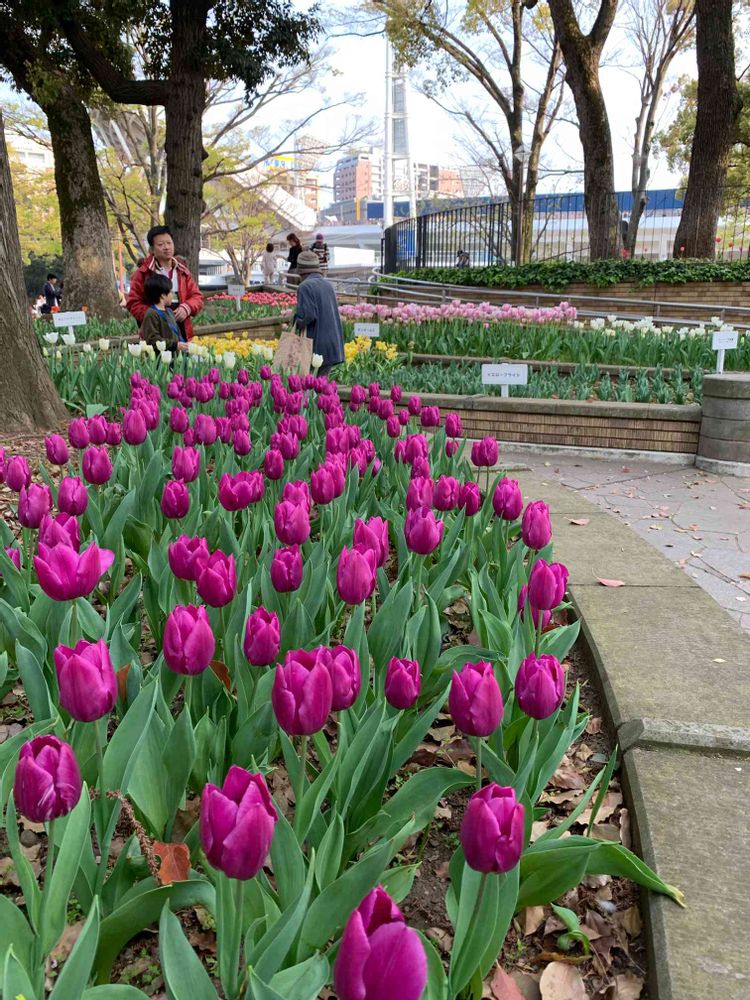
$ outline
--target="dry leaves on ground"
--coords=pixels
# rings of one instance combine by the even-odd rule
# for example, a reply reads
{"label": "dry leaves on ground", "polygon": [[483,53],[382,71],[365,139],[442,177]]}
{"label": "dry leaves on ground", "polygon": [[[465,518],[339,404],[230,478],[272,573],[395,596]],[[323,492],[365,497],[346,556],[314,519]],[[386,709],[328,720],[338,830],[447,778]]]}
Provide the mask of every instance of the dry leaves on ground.
{"label": "dry leaves on ground", "polygon": [[154,851],[161,859],[161,864],[158,873],[159,882],[163,885],[168,885],[175,882],[185,881],[189,878],[190,864],[190,854],[188,846],[183,843],[165,843],[154,841]]}
{"label": "dry leaves on ground", "polygon": [[612,579],[601,578],[597,578],[597,582],[601,585],[608,588],[618,588],[626,585],[624,581]]}
{"label": "dry leaves on ground", "polygon": [[586,992],[583,979],[578,969],[571,965],[560,962],[552,962],[545,968],[540,980],[540,988],[542,1000],[586,1000]]}

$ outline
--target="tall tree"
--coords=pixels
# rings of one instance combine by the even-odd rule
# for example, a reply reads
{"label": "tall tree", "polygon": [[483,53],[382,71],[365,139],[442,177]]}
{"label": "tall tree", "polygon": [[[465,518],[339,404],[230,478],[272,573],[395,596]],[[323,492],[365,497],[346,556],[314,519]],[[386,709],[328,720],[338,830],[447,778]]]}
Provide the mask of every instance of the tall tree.
{"label": "tall tree", "polygon": [[[584,196],[589,232],[589,252],[592,260],[614,256],[619,252],[621,239],[618,208],[615,196],[614,161],[610,125],[599,74],[602,53],[614,23],[619,0],[595,0],[596,15],[588,34],[582,29],[573,0],[548,0],[549,9],[566,66],[566,81],[572,93],[577,113],[579,132],[584,158]],[[523,0],[526,8],[536,8],[539,0]]]}
{"label": "tall tree", "polygon": [[[165,145],[167,166],[166,221],[173,233],[178,251],[185,256],[191,269],[197,274],[203,201],[203,149],[202,121],[205,108],[207,80],[242,82],[251,94],[270,74],[273,66],[288,65],[306,58],[309,43],[318,31],[315,17],[295,12],[288,0],[169,0],[168,4],[155,5],[144,0],[105,0],[95,5],[79,0],[61,0],[56,6],[57,20],[77,55],[112,101],[126,104],[161,105],[165,107]],[[126,72],[107,54],[106,41],[114,23],[141,29],[146,60],[144,67],[133,65]],[[145,76],[137,78],[137,70],[142,68]]]}
{"label": "tall tree", "polygon": [[699,258],[713,257],[716,249],[715,240],[726,180],[736,139],[742,104],[735,74],[735,50],[732,0],[696,0],[696,48],[698,69],[697,114],[684,207],[675,240],[675,255]]}
{"label": "tall tree", "polygon": [[113,270],[109,230],[88,113],[82,97],[85,84],[69,64],[69,53],[51,37],[47,24],[36,16],[36,6],[28,0],[0,0],[0,63],[10,75],[14,84],[40,106],[46,115],[55,163],[55,181],[59,207],[65,277],[65,305],[74,309],[85,305],[102,318],[113,318],[121,315]]}
{"label": "tall tree", "polygon": [[21,255],[8,153],[5,139],[2,113],[0,110],[0,258],[3,262],[0,272],[0,352],[4,361],[0,371],[0,410],[4,432],[14,429],[32,431],[52,429],[65,418],[66,412],[47,371],[37,339],[33,329],[25,293],[21,261]]}

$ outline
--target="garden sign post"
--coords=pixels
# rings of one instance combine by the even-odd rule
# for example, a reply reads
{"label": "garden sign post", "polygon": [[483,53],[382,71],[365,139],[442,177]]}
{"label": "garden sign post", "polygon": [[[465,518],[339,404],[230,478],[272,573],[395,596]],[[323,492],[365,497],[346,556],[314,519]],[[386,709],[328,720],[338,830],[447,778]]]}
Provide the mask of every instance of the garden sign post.
{"label": "garden sign post", "polygon": [[482,364],[482,384],[487,385],[501,385],[501,396],[505,398],[509,397],[509,385],[528,385],[528,364],[521,364],[500,363],[502,364]]}
{"label": "garden sign post", "polygon": [[364,337],[379,338],[380,323],[365,323],[362,322],[354,324],[354,333],[355,337]]}
{"label": "garden sign post", "polygon": [[712,349],[717,351],[717,361],[716,374],[722,374],[724,370],[725,351],[728,350],[736,349],[738,345],[738,332],[730,327],[720,329],[713,334]]}
{"label": "garden sign post", "polygon": [[228,284],[228,295],[235,298],[237,311],[239,312],[241,308],[241,300],[245,292],[245,288],[244,284]]}
{"label": "garden sign post", "polygon": [[53,313],[53,326],[60,328],[67,328],[70,335],[75,336],[74,329],[75,326],[86,325],[87,319],[87,315],[85,311],[72,311]]}

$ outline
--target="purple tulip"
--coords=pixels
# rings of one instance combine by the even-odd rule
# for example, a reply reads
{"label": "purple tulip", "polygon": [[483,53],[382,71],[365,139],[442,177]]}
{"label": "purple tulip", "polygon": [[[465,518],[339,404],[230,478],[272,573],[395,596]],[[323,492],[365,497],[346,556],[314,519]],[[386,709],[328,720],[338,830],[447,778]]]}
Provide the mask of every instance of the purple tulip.
{"label": "purple tulip", "polygon": [[196,586],[199,596],[209,605],[213,607],[222,607],[229,603],[235,595],[237,587],[234,555],[227,556],[220,549],[211,554],[207,560],[200,563],[200,570],[196,579]]}
{"label": "purple tulip", "polygon": [[389,555],[389,544],[388,521],[378,517],[373,517],[366,521],[357,518],[354,525],[353,540],[356,549],[369,549],[374,552],[377,566],[384,567],[388,561]]}
{"label": "purple tulip", "polygon": [[[19,549],[14,547],[5,547],[4,550],[6,555],[19,571],[21,568],[21,554]],[[0,570],[0,578],[2,578],[2,573]]]}
{"label": "purple tulip", "polygon": [[181,480],[171,480],[165,483],[161,499],[161,509],[164,516],[169,519],[179,520],[187,515],[190,505],[190,496],[187,485]]}
{"label": "purple tulip", "polygon": [[487,436],[481,440],[473,443],[471,451],[471,460],[474,465],[478,467],[489,467],[493,466],[497,463],[499,455],[499,450],[497,442],[495,438],[491,436]]}
{"label": "purple tulip", "polygon": [[282,500],[290,502],[297,505],[302,505],[306,508],[308,512],[311,510],[312,502],[309,485],[304,480],[298,480],[297,481],[285,483],[282,493]]}
{"label": "purple tulip", "polygon": [[188,605],[175,607],[166,620],[163,638],[163,653],[166,664],[175,673],[192,676],[202,673],[209,666],[215,651],[215,640],[205,607]]}
{"label": "purple tulip", "polygon": [[517,608],[522,620],[525,621],[526,609],[530,609],[533,623],[535,628],[539,628],[539,621],[541,616],[543,631],[547,627],[552,617],[552,613],[548,610],[542,611],[531,606],[528,600],[528,586],[524,584],[520,590]]}
{"label": "purple tulip", "polygon": [[271,480],[278,480],[282,478],[284,471],[284,460],[282,454],[278,449],[273,448],[266,451],[264,458],[264,467],[265,475]]}
{"label": "purple tulip", "polygon": [[453,457],[458,451],[460,446],[458,440],[448,439],[445,444],[445,453],[448,458]]}
{"label": "purple tulip", "polygon": [[250,664],[256,666],[267,666],[274,662],[278,657],[280,645],[280,626],[277,614],[267,611],[264,607],[260,607],[247,618],[243,647],[245,656]]}
{"label": "purple tulip", "polygon": [[391,386],[389,395],[391,400],[395,403],[399,403],[401,400],[403,392],[402,388],[399,384],[395,384]]}
{"label": "purple tulip", "polygon": [[59,700],[62,707],[76,720],[82,722],[92,722],[110,713],[116,701],[118,692],[117,680],[106,643],[102,638],[94,644],[81,639],[73,649],[63,645],[56,646],[53,656],[59,687]]}
{"label": "purple tulip", "polygon": [[52,464],[61,466],[66,464],[69,459],[69,451],[66,443],[63,437],[57,433],[45,438],[45,447],[48,461]]}
{"label": "purple tulip", "polygon": [[417,932],[405,924],[403,915],[382,887],[378,886],[369,893],[351,915],[346,925],[334,967],[334,987],[339,1000],[420,1000],[427,982],[427,962],[423,944]]}
{"label": "purple tulip", "polygon": [[482,495],[478,485],[474,482],[469,481],[461,485],[459,492],[458,503],[459,507],[464,509],[467,517],[475,516],[482,506]]}
{"label": "purple tulip", "polygon": [[548,505],[542,501],[536,501],[528,504],[523,513],[522,524],[522,538],[527,547],[539,551],[549,544],[552,534]]}
{"label": "purple tulip", "polygon": [[556,563],[548,564],[545,560],[540,558],[535,562],[530,575],[528,586],[528,599],[533,608],[543,610],[553,610],[561,604],[564,598],[568,576],[568,569],[562,564]]}
{"label": "purple tulip", "polygon": [[187,411],[181,406],[174,406],[170,411],[170,429],[175,433],[184,434],[189,426],[189,416]]}
{"label": "purple tulip", "polygon": [[406,511],[413,511],[422,508],[428,508],[432,507],[434,499],[434,485],[432,479],[424,476],[418,476],[412,479],[407,490],[405,501]]}
{"label": "purple tulip", "polygon": [[168,559],[172,573],[179,579],[190,581],[195,581],[203,563],[207,561],[210,555],[206,539],[199,537],[190,537],[186,535],[182,535],[168,546]]}
{"label": "purple tulip", "polygon": [[196,448],[175,446],[172,455],[172,474],[175,480],[181,480],[186,483],[193,482],[199,476],[201,459],[200,453]]}
{"label": "purple tulip", "polygon": [[272,705],[279,725],[290,735],[310,735],[322,729],[330,713],[332,705],[332,678],[317,652],[307,652],[303,650],[294,650],[287,653],[283,665],[277,665],[272,690]]}
{"label": "purple tulip", "polygon": [[273,587],[279,593],[295,592],[301,584],[303,575],[303,563],[299,545],[294,545],[289,547],[281,548],[274,551],[270,569],[270,574]]}
{"label": "purple tulip", "polygon": [[391,439],[399,439],[401,432],[401,425],[397,415],[393,415],[386,418],[386,432]]}
{"label": "purple tulip", "polygon": [[375,552],[370,549],[365,549],[355,545],[350,549],[343,547],[339,558],[337,572],[337,585],[340,597],[347,604],[356,605],[361,603],[372,595],[377,581],[377,558]]}
{"label": "purple tulip", "polygon": [[514,789],[491,783],[475,793],[470,799],[461,827],[460,837],[467,864],[474,870],[484,873],[502,873],[512,870],[518,863],[523,851],[525,834],[523,805],[517,801]]}
{"label": "purple tulip", "polygon": [[234,430],[232,440],[234,451],[240,457],[248,455],[251,451],[252,447],[251,439],[248,431],[244,429],[238,428]]}
{"label": "purple tulip", "polygon": [[308,508],[303,504],[298,504],[288,500],[283,500],[276,505],[274,512],[274,524],[277,536],[284,545],[299,545],[306,541],[310,534],[310,522]]}
{"label": "purple tulip", "polygon": [[360,664],[356,651],[340,644],[330,650],[330,655],[322,660],[329,672],[332,684],[332,711],[341,711],[350,708],[354,703],[359,695],[361,687],[361,673]]}
{"label": "purple tulip", "polygon": [[112,475],[113,467],[106,448],[91,446],[84,451],[82,465],[82,473],[87,482],[93,485],[99,486],[109,481]]}
{"label": "purple tulip", "polygon": [[407,403],[407,408],[410,415],[417,415],[421,412],[422,404],[421,397],[418,395],[411,395]]}
{"label": "purple tulip", "polygon": [[278,815],[264,777],[259,773],[251,773],[236,765],[232,765],[221,788],[209,783],[204,788],[201,799],[200,818],[201,844],[210,864],[231,878],[246,880],[255,877],[262,868],[269,854]]}
{"label": "purple tulip", "polygon": [[206,414],[199,414],[196,418],[194,428],[196,439],[198,443],[208,446],[215,444],[218,434],[217,427],[214,418]]}
{"label": "purple tulip", "polygon": [[433,492],[433,503],[436,509],[444,512],[453,510],[459,505],[459,496],[460,484],[456,478],[444,475],[439,477]]}
{"label": "purple tulip", "polygon": [[69,545],[78,552],[80,548],[81,537],[80,526],[76,518],[65,513],[61,513],[54,517],[47,514],[42,520],[39,530],[39,541],[51,548],[59,544]]}
{"label": "purple tulip", "polygon": [[107,434],[108,422],[102,414],[98,414],[88,419],[87,423],[87,427],[89,434],[90,443],[94,445],[102,445],[106,443],[107,439]]}
{"label": "purple tulip", "polygon": [[60,511],[73,516],[79,516],[86,511],[88,504],[88,493],[85,485],[79,477],[66,477],[61,480],[58,491],[57,504]]}
{"label": "purple tulip", "polygon": [[86,422],[83,418],[75,418],[70,423],[68,427],[68,439],[72,447],[78,450],[84,450],[89,444],[90,440]]}
{"label": "purple tulip", "polygon": [[133,446],[139,446],[145,442],[147,434],[147,429],[145,416],[140,409],[129,409],[125,411],[123,418],[123,437],[126,443]]}
{"label": "purple tulip", "polygon": [[225,444],[228,444],[231,439],[232,433],[231,424],[229,418],[225,417],[216,417],[215,420],[217,431],[217,436],[220,441]]}
{"label": "purple tulip", "polygon": [[101,577],[114,562],[115,555],[112,551],[99,548],[95,543],[79,554],[69,545],[57,545],[51,548],[40,542],[38,555],[34,557],[34,567],[41,587],[46,595],[57,601],[72,600],[90,595]]}
{"label": "purple tulip", "polygon": [[503,712],[502,695],[491,664],[484,661],[476,663],[468,663],[458,672],[453,673],[449,698],[449,711],[456,726],[464,734],[477,737],[487,737],[494,733],[502,720]]}
{"label": "purple tulip", "polygon": [[106,443],[111,447],[119,446],[122,442],[123,434],[122,424],[113,421],[108,423],[107,428]]}
{"label": "purple tulip", "polygon": [[421,434],[414,434],[407,437],[405,441],[405,457],[407,462],[412,465],[419,459],[427,460],[429,456],[429,445],[425,436]]}
{"label": "purple tulip", "polygon": [[311,483],[311,495],[316,504],[324,505],[329,503],[337,496],[333,470],[326,462],[311,473],[310,481]]}
{"label": "purple tulip", "polygon": [[492,498],[493,508],[497,516],[507,521],[516,521],[520,515],[523,507],[522,495],[518,482],[504,477],[497,485]]}
{"label": "purple tulip", "polygon": [[31,472],[28,461],[23,456],[15,456],[8,461],[5,470],[5,482],[7,486],[15,492],[19,493],[24,487],[28,488],[31,483]]}
{"label": "purple tulip", "polygon": [[13,795],[17,811],[31,822],[44,823],[66,815],[77,805],[81,795],[82,783],[78,764],[71,746],[52,734],[37,737],[23,745],[20,752],[14,778]]}
{"label": "purple tulip", "polygon": [[545,719],[558,710],[563,701],[565,690],[565,676],[562,666],[555,657],[548,655],[536,656],[532,653],[521,663],[516,677],[515,686],[516,701],[524,713],[532,718],[539,720]]}
{"label": "purple tulip", "polygon": [[421,687],[420,667],[417,661],[393,657],[388,664],[385,681],[385,696],[388,703],[400,710],[409,709],[414,705],[419,695]]}
{"label": "purple tulip", "polygon": [[45,516],[49,514],[52,506],[52,498],[49,486],[45,484],[41,485],[31,483],[28,487],[24,486],[20,490],[17,513],[18,519],[23,527],[37,530]]}
{"label": "purple tulip", "polygon": [[244,509],[250,505],[255,496],[256,490],[252,476],[259,475],[240,471],[235,477],[226,472],[220,479],[218,494],[219,502],[224,509],[232,512]]}
{"label": "purple tulip", "polygon": [[437,519],[431,510],[427,508],[422,508],[411,511],[407,514],[404,526],[404,533],[407,545],[410,550],[421,555],[428,555],[437,548],[442,540],[444,528],[444,522]]}
{"label": "purple tulip", "polygon": [[450,438],[460,438],[463,434],[463,429],[460,415],[457,413],[449,413],[445,419],[445,428],[446,436]]}
{"label": "purple tulip", "polygon": [[440,411],[438,406],[426,406],[421,409],[420,420],[421,426],[425,428],[432,427],[440,427]]}

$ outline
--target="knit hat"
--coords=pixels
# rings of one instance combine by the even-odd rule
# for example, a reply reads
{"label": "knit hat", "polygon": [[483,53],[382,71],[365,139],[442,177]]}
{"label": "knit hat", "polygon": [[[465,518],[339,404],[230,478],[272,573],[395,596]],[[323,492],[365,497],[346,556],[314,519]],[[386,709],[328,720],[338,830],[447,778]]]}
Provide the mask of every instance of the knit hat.
{"label": "knit hat", "polygon": [[320,270],[320,261],[318,255],[313,251],[307,250],[300,253],[297,259],[297,269],[299,273],[312,273]]}

